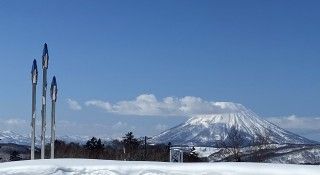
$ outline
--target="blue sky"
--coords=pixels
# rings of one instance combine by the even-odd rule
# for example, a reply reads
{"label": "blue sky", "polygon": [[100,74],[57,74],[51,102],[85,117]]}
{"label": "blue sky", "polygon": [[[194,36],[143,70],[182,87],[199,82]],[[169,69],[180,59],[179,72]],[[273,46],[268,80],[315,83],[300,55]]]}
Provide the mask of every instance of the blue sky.
{"label": "blue sky", "polygon": [[[59,88],[57,118],[60,122],[60,134],[103,135],[116,137],[131,129],[138,135],[152,135],[186,120],[186,117],[125,115],[109,112],[101,108],[93,108],[85,103],[93,100],[115,104],[120,101],[131,101],[144,94],[153,94],[159,102],[166,97],[175,97],[181,99],[187,96],[199,97],[204,101],[230,101],[240,103],[256,112],[260,116],[276,121],[290,130],[311,138],[320,140],[319,102],[320,96],[320,58],[320,22],[319,1],[310,1],[190,1],[84,1],[0,1],[0,80],[1,84],[0,97],[0,122],[3,129],[14,129],[20,132],[27,132],[18,124],[28,125],[31,111],[31,88],[30,71],[33,58],[40,60],[43,44],[48,42],[50,59],[49,64],[49,78],[56,74]],[[40,101],[40,86],[38,86],[38,101]],[[288,126],[284,125],[289,121],[295,122]],[[40,105],[38,105],[38,116],[40,116]]]}

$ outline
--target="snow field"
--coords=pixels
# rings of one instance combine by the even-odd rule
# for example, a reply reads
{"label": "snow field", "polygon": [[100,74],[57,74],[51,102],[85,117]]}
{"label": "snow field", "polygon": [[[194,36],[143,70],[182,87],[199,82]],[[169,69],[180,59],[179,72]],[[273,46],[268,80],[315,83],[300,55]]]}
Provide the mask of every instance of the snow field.
{"label": "snow field", "polygon": [[299,165],[277,164],[247,163],[174,163],[156,162],[118,161],[104,160],[82,159],[56,159],[52,160],[46,159],[48,160],[41,160],[9,162],[0,164],[0,174],[3,175],[75,175],[320,175],[320,166]]}

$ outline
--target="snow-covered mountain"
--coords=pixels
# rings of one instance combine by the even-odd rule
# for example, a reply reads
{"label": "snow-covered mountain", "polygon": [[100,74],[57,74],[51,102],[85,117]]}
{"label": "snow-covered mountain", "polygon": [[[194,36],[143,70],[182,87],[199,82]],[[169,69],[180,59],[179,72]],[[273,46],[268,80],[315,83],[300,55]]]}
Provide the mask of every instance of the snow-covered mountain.
{"label": "snow-covered mountain", "polygon": [[0,131],[0,143],[12,143],[20,145],[30,145],[31,141],[30,143],[30,138],[26,136],[24,136],[15,132],[11,131]]}
{"label": "snow-covered mountain", "polygon": [[232,130],[236,129],[248,143],[253,141],[256,138],[267,135],[269,140],[273,143],[284,144],[312,144],[316,142],[285,130],[273,124],[258,116],[253,112],[243,106],[244,105],[228,102],[223,102],[223,106],[233,109],[226,112],[215,114],[198,115],[191,118],[184,123],[163,132],[152,139],[154,143],[166,143],[170,142],[174,145],[203,146],[214,146],[219,141],[228,139],[228,136]]}
{"label": "snow-covered mountain", "polygon": [[[11,131],[0,131],[0,143],[12,143],[20,145],[30,145],[31,143],[30,137],[26,135],[22,135],[18,133]],[[63,136],[57,136],[57,139],[61,140],[67,143],[73,142],[76,143],[85,144],[88,140],[92,138],[93,137],[87,136],[69,136],[65,135]],[[41,144],[40,137],[39,135],[37,138],[36,136],[36,145],[38,146]],[[110,139],[106,137],[99,137],[104,141],[109,141]],[[50,137],[47,136],[46,139],[46,143],[49,143],[50,141]]]}

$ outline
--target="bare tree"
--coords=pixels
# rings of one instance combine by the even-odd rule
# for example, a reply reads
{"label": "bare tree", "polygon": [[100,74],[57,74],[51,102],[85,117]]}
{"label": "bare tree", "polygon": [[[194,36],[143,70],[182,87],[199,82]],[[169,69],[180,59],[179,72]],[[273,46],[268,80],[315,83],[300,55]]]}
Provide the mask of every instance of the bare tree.
{"label": "bare tree", "polygon": [[220,152],[220,153],[225,155],[225,157],[230,158],[231,158],[231,161],[241,162],[242,161],[241,158],[243,153],[242,152],[242,147],[247,144],[247,142],[244,135],[242,134],[241,134],[240,130],[234,127],[231,127],[227,137],[219,142],[218,142],[217,146],[223,149]]}
{"label": "bare tree", "polygon": [[269,145],[272,143],[269,132],[270,132],[270,130],[269,128],[265,128],[264,132],[260,134],[259,134],[254,138],[253,142],[252,146],[253,145],[252,149],[253,153],[253,160],[258,162],[262,162],[264,161],[264,157],[263,159],[265,153],[268,148],[268,144]]}

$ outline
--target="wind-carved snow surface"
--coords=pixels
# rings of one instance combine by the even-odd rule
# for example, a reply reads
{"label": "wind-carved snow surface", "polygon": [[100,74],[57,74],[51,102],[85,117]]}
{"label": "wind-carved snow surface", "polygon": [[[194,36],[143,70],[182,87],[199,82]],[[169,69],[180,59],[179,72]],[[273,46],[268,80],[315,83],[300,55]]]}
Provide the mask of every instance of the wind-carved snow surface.
{"label": "wind-carved snow surface", "polygon": [[222,109],[227,108],[226,112],[220,112],[216,114],[212,114],[198,115],[191,118],[184,123],[179,125],[164,132],[152,138],[155,143],[166,143],[170,142],[175,145],[202,146],[215,146],[218,141],[226,139],[231,129],[234,128],[238,130],[244,137],[248,143],[252,143],[253,139],[258,137],[267,135],[272,143],[285,144],[313,144],[315,142],[285,130],[261,118],[251,111],[243,106],[244,105],[228,102],[218,102]]}
{"label": "wind-carved snow surface", "polygon": [[297,165],[275,164],[249,163],[175,163],[153,162],[110,161],[106,160],[71,159],[56,159],[52,160],[44,160],[22,161],[4,163],[0,164],[0,174],[3,175],[201,175],[276,175],[319,175],[320,170],[320,166]]}

